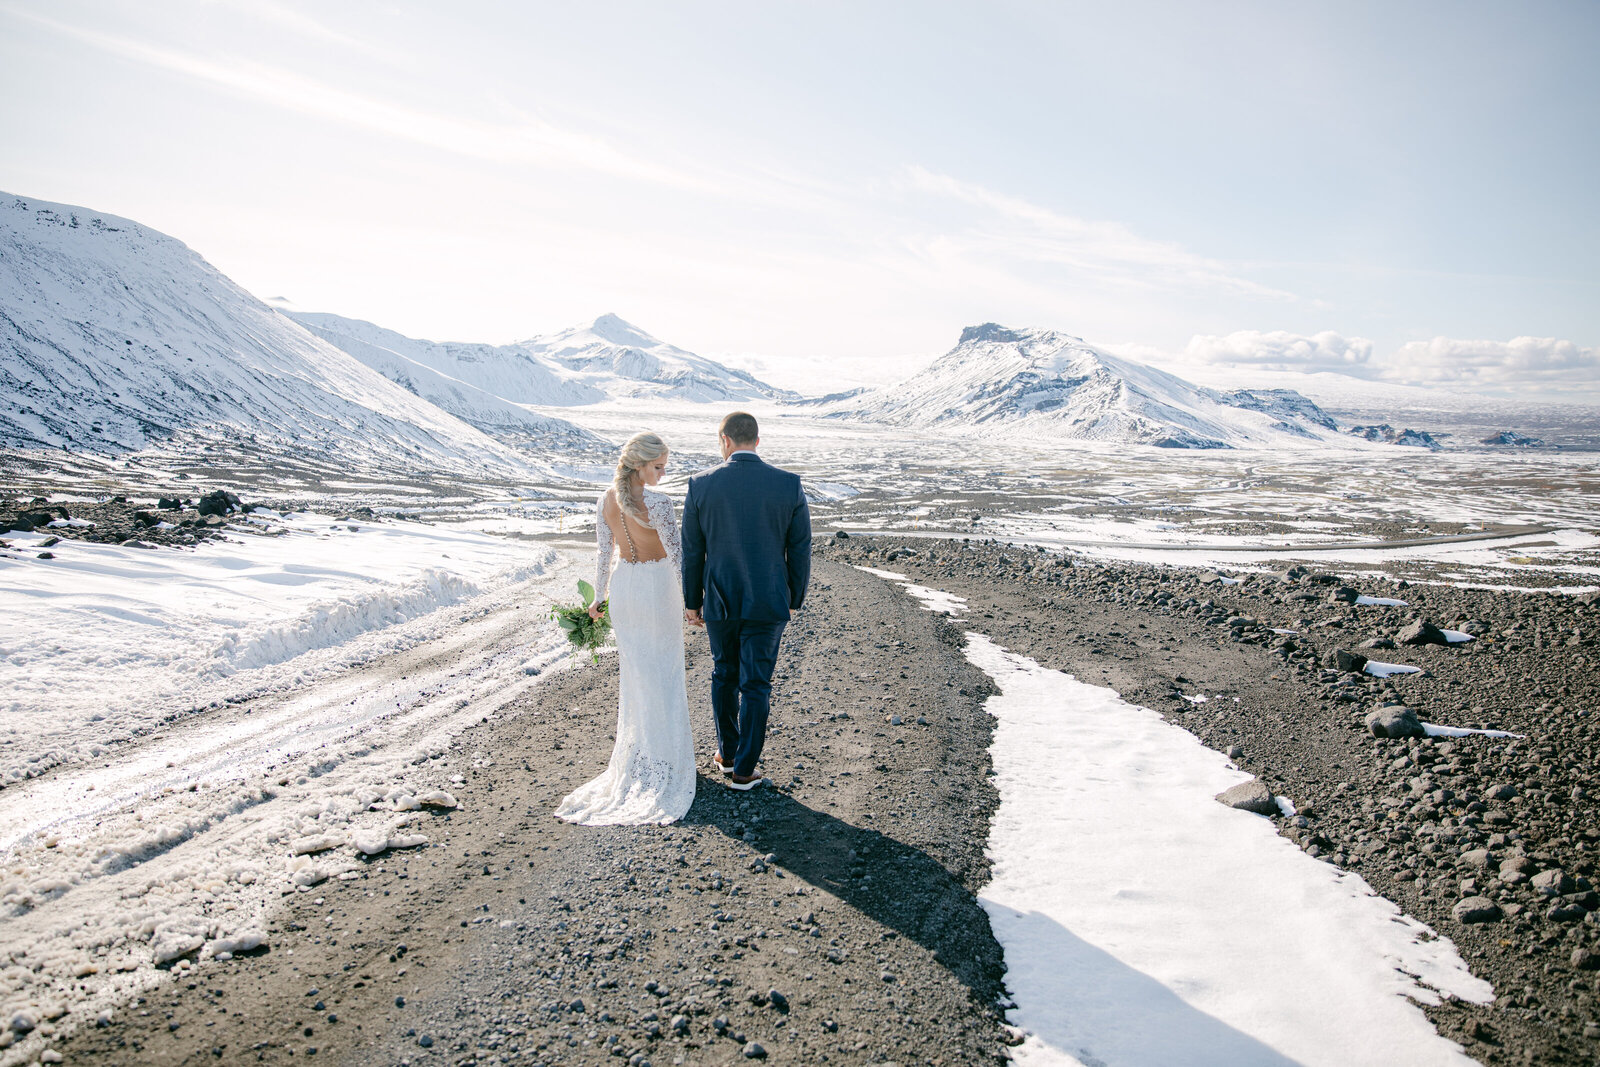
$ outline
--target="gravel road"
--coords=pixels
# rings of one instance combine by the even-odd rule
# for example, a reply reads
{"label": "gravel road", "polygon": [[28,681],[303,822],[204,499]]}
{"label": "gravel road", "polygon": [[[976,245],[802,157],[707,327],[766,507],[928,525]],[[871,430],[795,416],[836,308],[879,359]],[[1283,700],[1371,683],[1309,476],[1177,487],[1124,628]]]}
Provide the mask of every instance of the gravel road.
{"label": "gravel road", "polygon": [[[1311,855],[1359,872],[1374,888],[1455,941],[1474,972],[1494,983],[1499,999],[1483,1007],[1451,1002],[1427,1010],[1436,1025],[1482,1063],[1600,1063],[1597,789],[1600,607],[1593,598],[1464,590],[1288,570],[1234,582],[1212,572],[1087,562],[991,542],[910,542],[858,537],[818,541],[815,594],[784,640],[764,770],[770,782],[749,795],[729,792],[704,770],[690,816],[672,828],[571,828],[548,815],[561,796],[604,766],[615,712],[616,661],[551,673],[532,693],[462,734],[444,758],[461,778],[458,810],[434,817],[431,848],[376,856],[357,878],[287,895],[265,949],[180,975],[143,1002],[56,1045],[71,1063],[283,1062],[309,1055],[349,1064],[648,1063],[979,1063],[1007,1057],[1002,959],[974,894],[988,879],[984,845],[996,799],[988,780],[989,683],[960,653],[965,629],[1163,713],[1295,801],[1299,814],[1277,825]],[[1402,703],[1430,723],[1511,730],[1526,738],[1375,738],[1365,720],[1377,708]],[[853,564],[887,568],[968,599],[971,610],[954,626]],[[704,638],[689,635],[696,738],[704,763],[711,750]],[[1402,644],[1417,621],[1469,631],[1479,640],[1459,645]],[[1421,673],[1380,679],[1363,673],[1352,654],[1421,666]],[[1356,594],[1406,601],[1406,606],[1354,604]]]}
{"label": "gravel road", "polygon": [[[563,794],[604,768],[616,716],[616,660],[554,672],[529,696],[463,733],[444,757],[460,775],[459,809],[435,817],[429,848],[376,856],[357,878],[287,895],[261,951],[175,975],[158,993],[54,1046],[70,1061],[115,1064],[324,1061],[352,1064],[826,1062],[976,1063],[1005,1059],[1000,952],[973,894],[988,878],[983,846],[996,798],[987,778],[990,721],[981,704],[992,687],[962,656],[960,634],[875,578],[824,562],[817,567],[813,596],[784,639],[764,766],[770,782],[747,794],[731,792],[709,773],[711,725],[703,691],[711,667],[703,635],[689,632],[690,665],[702,775],[696,802],[684,822],[667,828],[574,828],[549,815]],[[923,723],[891,732],[884,715],[909,707]]]}

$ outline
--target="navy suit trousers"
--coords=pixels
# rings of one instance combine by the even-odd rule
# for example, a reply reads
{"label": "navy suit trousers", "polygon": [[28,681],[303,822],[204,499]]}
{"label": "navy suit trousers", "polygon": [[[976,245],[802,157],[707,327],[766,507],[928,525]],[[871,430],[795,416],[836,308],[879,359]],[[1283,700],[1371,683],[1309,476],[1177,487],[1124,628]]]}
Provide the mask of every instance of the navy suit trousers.
{"label": "navy suit trousers", "polygon": [[780,641],[786,621],[705,620],[705,626],[713,659],[712,702],[721,756],[739,777],[753,775],[762,752],[770,706],[771,683]]}

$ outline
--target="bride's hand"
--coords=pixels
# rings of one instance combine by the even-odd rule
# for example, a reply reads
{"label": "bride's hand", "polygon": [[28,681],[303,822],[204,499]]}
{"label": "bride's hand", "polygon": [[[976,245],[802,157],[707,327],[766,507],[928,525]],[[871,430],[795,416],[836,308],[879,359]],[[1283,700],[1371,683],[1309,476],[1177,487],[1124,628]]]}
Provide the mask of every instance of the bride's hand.
{"label": "bride's hand", "polygon": [[602,605],[598,604],[590,604],[587,610],[591,619],[598,622],[602,616]]}

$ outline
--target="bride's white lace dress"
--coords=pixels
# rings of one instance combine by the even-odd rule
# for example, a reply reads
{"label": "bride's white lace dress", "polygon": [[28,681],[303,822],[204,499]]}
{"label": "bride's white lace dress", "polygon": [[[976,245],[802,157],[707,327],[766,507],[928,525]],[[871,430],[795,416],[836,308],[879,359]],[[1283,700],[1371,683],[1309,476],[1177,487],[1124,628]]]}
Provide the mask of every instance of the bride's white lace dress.
{"label": "bride's white lace dress", "polygon": [[603,513],[604,493],[596,504],[598,562],[595,586],[597,600],[604,600],[610,587],[610,614],[620,658],[620,692],[615,744],[606,771],[568,795],[555,811],[558,818],[585,825],[631,825],[673,822],[685,816],[695,796],[696,774],[685,679],[680,535],[670,498],[646,488],[643,495],[649,519],[668,554],[664,559],[640,563],[620,558],[612,574],[614,539]]}

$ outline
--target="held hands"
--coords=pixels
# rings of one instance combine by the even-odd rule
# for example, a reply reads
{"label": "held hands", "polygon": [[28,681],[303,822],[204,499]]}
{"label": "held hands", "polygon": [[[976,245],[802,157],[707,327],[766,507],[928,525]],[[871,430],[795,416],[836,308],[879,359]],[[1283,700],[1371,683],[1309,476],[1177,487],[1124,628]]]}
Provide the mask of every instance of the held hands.
{"label": "held hands", "polygon": [[700,611],[695,609],[685,609],[684,614],[684,618],[690,625],[703,628],[705,624]]}
{"label": "held hands", "polygon": [[598,621],[601,619],[606,601],[599,603],[592,603],[588,606],[587,611],[591,619]]}

